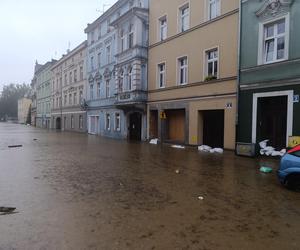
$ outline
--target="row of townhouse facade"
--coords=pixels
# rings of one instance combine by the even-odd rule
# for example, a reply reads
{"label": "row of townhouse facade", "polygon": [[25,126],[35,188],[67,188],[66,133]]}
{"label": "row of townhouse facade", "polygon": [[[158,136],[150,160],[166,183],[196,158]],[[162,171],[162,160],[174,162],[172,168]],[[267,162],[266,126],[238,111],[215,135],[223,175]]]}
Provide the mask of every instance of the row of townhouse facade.
{"label": "row of townhouse facade", "polygon": [[[300,135],[300,108],[299,103],[300,65],[300,33],[296,26],[299,22],[300,2],[291,0],[174,0],[170,1],[146,0],[119,0],[115,4],[84,30],[87,36],[87,40],[56,62],[51,62],[50,70],[51,74],[50,93],[46,100],[51,102],[49,127],[122,139],[145,140],[157,137],[162,142],[167,142],[191,145],[208,145],[232,150],[237,149],[238,154],[251,155],[255,154],[255,146],[260,140],[269,139],[272,146],[280,149],[286,147],[290,136]],[[36,123],[40,125],[38,112],[36,112]],[[41,69],[40,65],[36,65],[38,73]],[[41,102],[37,97],[37,106]],[[42,68],[49,70],[49,65]]]}

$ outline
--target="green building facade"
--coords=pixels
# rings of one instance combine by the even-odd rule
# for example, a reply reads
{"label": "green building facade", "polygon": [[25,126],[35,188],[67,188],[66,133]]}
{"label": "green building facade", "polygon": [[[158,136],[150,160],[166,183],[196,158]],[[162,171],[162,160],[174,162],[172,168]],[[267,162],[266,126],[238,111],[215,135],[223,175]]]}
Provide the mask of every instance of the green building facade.
{"label": "green building facade", "polygon": [[245,0],[241,2],[240,62],[239,107],[238,116],[237,139],[237,149],[244,144],[256,146],[256,153],[258,148],[258,143],[263,140],[269,140],[269,145],[274,147],[279,150],[287,147],[290,136],[300,136],[300,105],[299,101],[300,87],[300,1],[296,0]]}

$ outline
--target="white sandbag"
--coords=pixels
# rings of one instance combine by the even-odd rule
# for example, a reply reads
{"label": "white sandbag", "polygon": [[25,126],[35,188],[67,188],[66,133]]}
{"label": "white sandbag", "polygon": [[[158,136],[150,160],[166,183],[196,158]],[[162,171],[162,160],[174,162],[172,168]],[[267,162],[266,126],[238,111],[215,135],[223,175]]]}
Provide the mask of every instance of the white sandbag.
{"label": "white sandbag", "polygon": [[224,150],[221,148],[214,148],[215,153],[223,154]]}
{"label": "white sandbag", "polygon": [[264,155],[265,154],[265,150],[261,149],[260,152],[261,155]]}
{"label": "white sandbag", "polygon": [[200,151],[209,152],[212,148],[206,145],[202,145],[198,147],[199,152]]}
{"label": "white sandbag", "polygon": [[263,149],[266,151],[275,151],[275,148],[270,146],[266,147]]}
{"label": "white sandbag", "polygon": [[152,139],[152,141],[151,139],[149,143],[155,145],[159,144],[158,143],[158,139]]}
{"label": "white sandbag", "polygon": [[215,153],[215,149],[210,149],[209,153],[210,152],[211,153]]}
{"label": "white sandbag", "polygon": [[271,156],[275,157],[276,156],[281,156],[281,153],[278,151],[273,151],[271,154]]}
{"label": "white sandbag", "polygon": [[267,147],[267,142],[270,140],[265,140],[259,143],[259,144],[262,150],[263,149]]}
{"label": "white sandbag", "polygon": [[286,149],[282,149],[280,152],[282,154],[284,154],[288,151]]}

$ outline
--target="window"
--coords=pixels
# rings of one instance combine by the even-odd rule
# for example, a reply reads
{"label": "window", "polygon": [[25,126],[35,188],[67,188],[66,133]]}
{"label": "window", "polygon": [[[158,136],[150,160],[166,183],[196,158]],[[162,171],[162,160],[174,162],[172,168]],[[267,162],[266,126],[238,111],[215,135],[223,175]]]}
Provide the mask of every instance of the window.
{"label": "window", "polygon": [[110,31],[110,19],[108,19],[107,22],[107,33],[111,32]]}
{"label": "window", "polygon": [[116,131],[120,131],[120,115],[121,114],[117,113],[115,115],[115,129]]}
{"label": "window", "polygon": [[110,97],[110,91],[109,80],[107,80],[106,83],[106,96],[107,98]]}
{"label": "window", "polygon": [[122,53],[125,49],[125,37],[124,30],[121,30],[120,36],[121,40],[121,51]]}
{"label": "window", "polygon": [[95,43],[94,42],[94,31],[92,31],[91,34],[91,44]]}
{"label": "window", "polygon": [[72,82],[72,72],[70,72],[69,75],[69,84],[73,83]]}
{"label": "window", "polygon": [[81,89],[79,93],[79,97],[80,105],[82,103],[83,99],[83,93]]}
{"label": "window", "polygon": [[69,94],[69,105],[72,105],[72,94]]}
{"label": "window", "polygon": [[101,25],[99,25],[98,30],[98,40],[100,40],[101,36]]}
{"label": "window", "polygon": [[110,130],[110,114],[106,114],[106,130]]}
{"label": "window", "polygon": [[166,71],[166,67],[165,63],[162,63],[158,65],[158,84],[159,88],[161,88],[165,87],[165,78],[166,74],[165,69]]}
{"label": "window", "polygon": [[64,79],[65,77],[64,81],[65,87],[67,84],[67,74],[65,74],[65,75]]}
{"label": "window", "polygon": [[112,47],[108,46],[106,48],[106,57],[107,61],[106,59],[108,65],[110,63],[111,55],[111,48]]}
{"label": "window", "polygon": [[119,78],[119,92],[121,92],[122,93],[124,89],[123,87],[124,83],[124,72],[125,71],[121,70]]}
{"label": "window", "polygon": [[64,116],[64,129],[68,128],[67,127],[67,117]]}
{"label": "window", "polygon": [[210,20],[215,18],[220,15],[220,0],[208,0],[209,2],[208,7],[209,7],[208,11],[209,15],[208,14],[209,20]]}
{"label": "window", "polygon": [[[59,81],[60,85],[60,90],[62,87],[62,77],[60,77]],[[43,87],[43,92],[44,90],[44,85]]]}
{"label": "window", "polygon": [[179,17],[180,17],[179,23],[180,27],[179,31],[182,32],[187,31],[185,30],[189,29],[189,6],[188,4],[180,8],[180,13]]}
{"label": "window", "polygon": [[77,105],[77,93],[74,93],[73,96],[73,104],[76,105]]}
{"label": "window", "polygon": [[71,129],[74,129],[74,116],[72,114],[71,119]]}
{"label": "window", "polygon": [[80,66],[80,81],[84,80],[83,79],[83,68],[84,67]]}
{"label": "window", "polygon": [[100,98],[101,96],[101,85],[99,81],[97,84],[97,97]]}
{"label": "window", "polygon": [[98,55],[98,68],[102,67],[101,66],[101,52],[99,52]]}
{"label": "window", "polygon": [[167,37],[167,19],[166,17],[162,17],[159,21],[159,37],[160,41],[162,41],[166,39]]}
{"label": "window", "polygon": [[182,85],[187,83],[188,74],[188,70],[187,57],[183,57],[179,59],[178,60],[178,82],[181,86]]}
{"label": "window", "polygon": [[94,96],[93,95],[93,84],[91,84],[90,87],[90,100],[93,100]]}
{"label": "window", "polygon": [[94,58],[93,55],[90,59],[90,68],[92,72],[94,69]]}
{"label": "window", "polygon": [[79,117],[79,129],[83,129],[83,117],[81,114]]}
{"label": "window", "polygon": [[77,70],[75,68],[74,73],[74,82],[77,82]]}
{"label": "window", "polygon": [[132,79],[133,81],[132,67],[130,67],[128,73],[128,91],[131,91],[132,89]]}
{"label": "window", "polygon": [[214,50],[207,51],[206,54],[206,66],[207,64],[206,76],[209,77],[218,78],[218,49],[212,49]]}
{"label": "window", "polygon": [[264,63],[270,63],[283,60],[286,59],[287,55],[286,46],[287,42],[286,41],[287,36],[286,35],[286,23],[285,19],[283,19],[276,22],[270,24],[266,24],[264,27],[264,54],[263,52],[264,59]]}
{"label": "window", "polygon": [[67,95],[64,95],[64,106],[67,106]]}
{"label": "window", "polygon": [[132,48],[134,44],[134,38],[133,25],[131,24],[129,28],[128,41],[128,48]]}

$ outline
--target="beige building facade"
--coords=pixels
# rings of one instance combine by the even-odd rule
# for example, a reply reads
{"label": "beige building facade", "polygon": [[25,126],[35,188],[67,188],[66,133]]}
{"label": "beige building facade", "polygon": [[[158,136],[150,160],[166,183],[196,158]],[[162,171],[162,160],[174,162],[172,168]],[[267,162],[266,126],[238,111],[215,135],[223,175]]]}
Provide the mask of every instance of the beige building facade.
{"label": "beige building facade", "polygon": [[237,98],[238,18],[239,0],[172,0],[172,4],[168,1],[151,0],[150,5],[149,64],[148,95],[148,105],[147,109],[148,119],[148,138],[158,138],[163,142],[168,142],[192,145],[206,145],[231,149],[235,149],[235,135]]}
{"label": "beige building facade", "polygon": [[86,119],[87,121],[85,105],[87,81],[86,76],[86,58],[87,42],[85,41],[65,55],[51,68],[52,74],[52,94],[51,123],[51,127],[58,130],[82,132],[87,132]]}
{"label": "beige building facade", "polygon": [[18,123],[22,124],[26,124],[29,116],[28,116],[30,111],[31,103],[32,103],[31,99],[25,97],[18,100]]}

